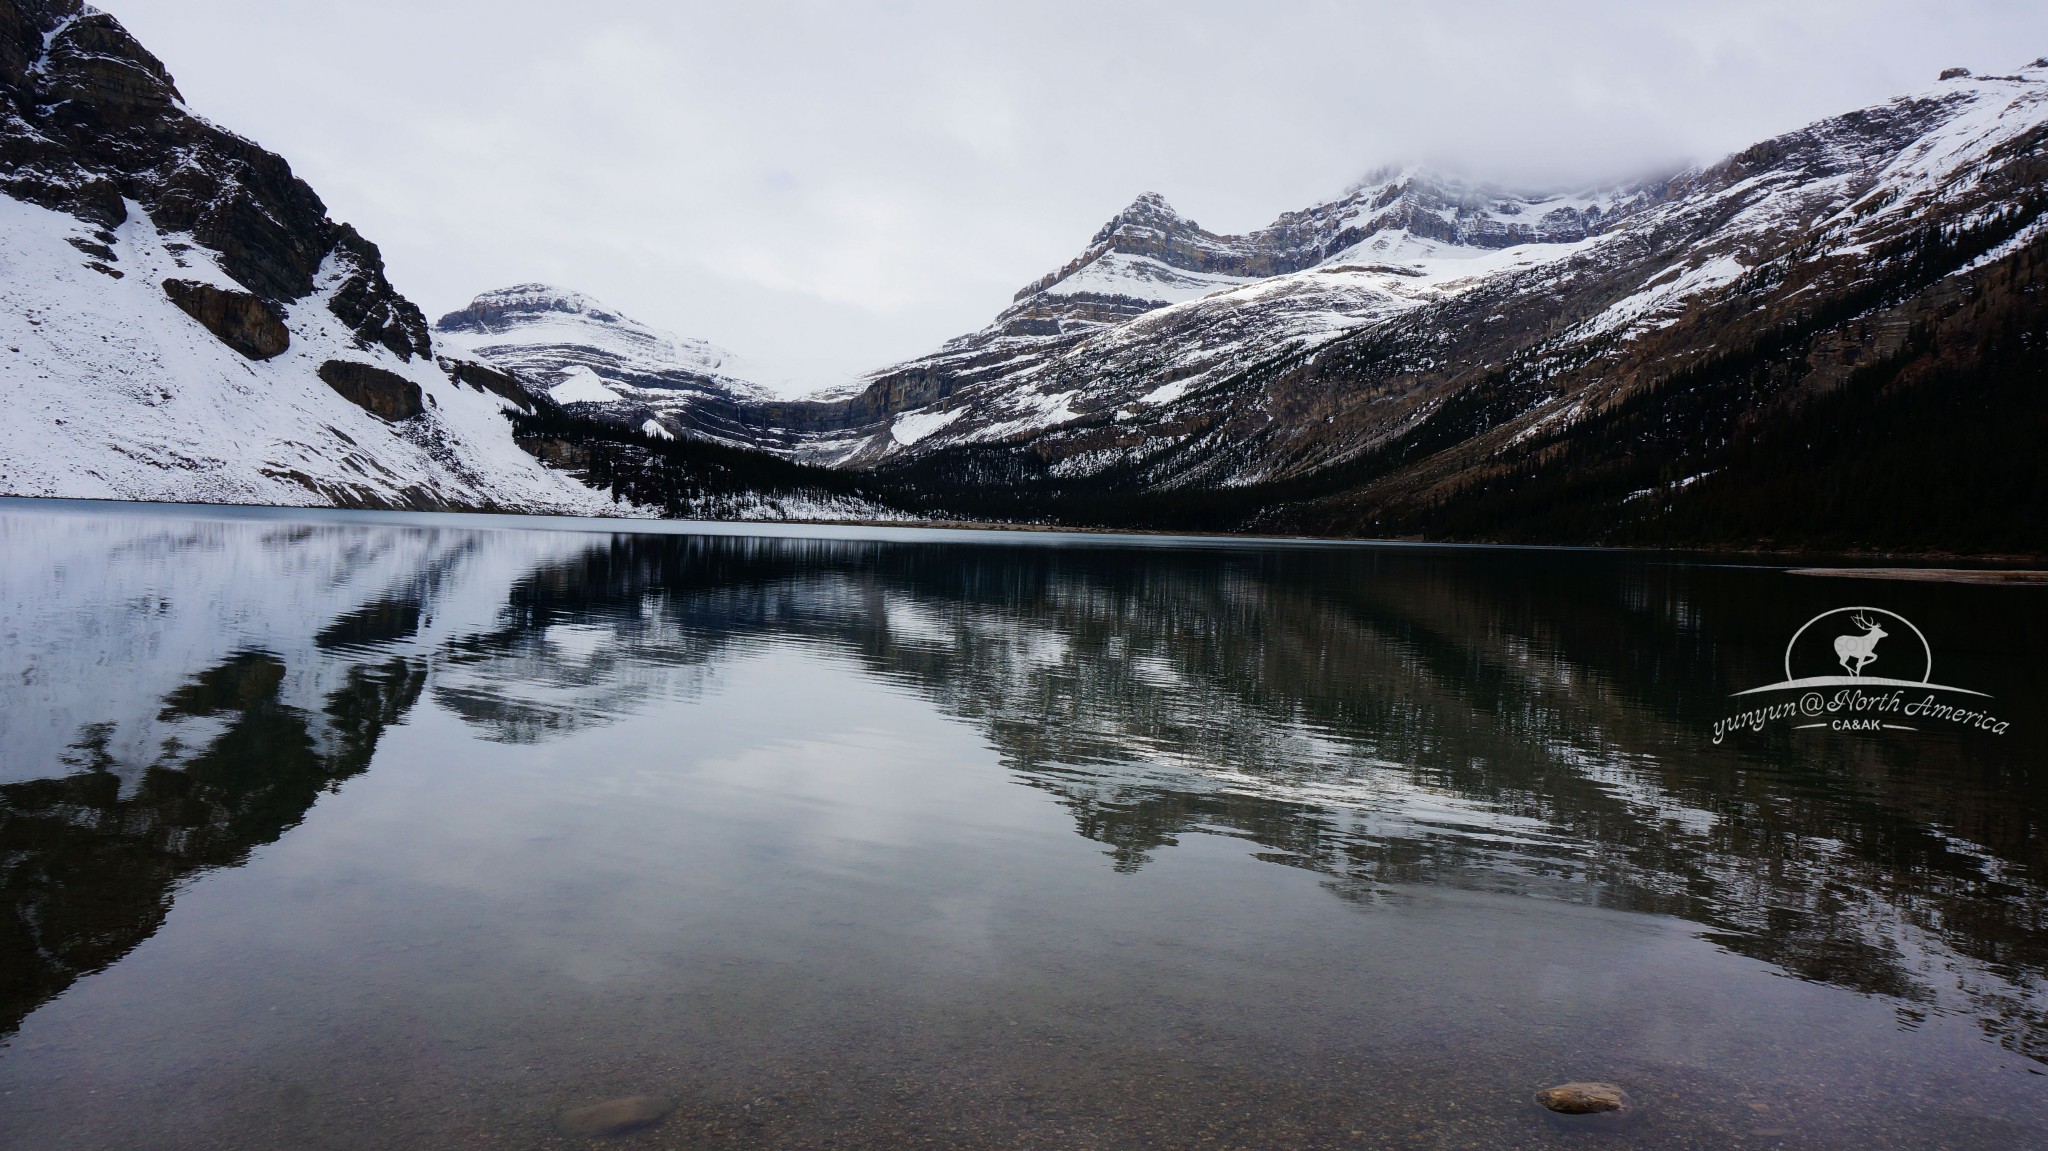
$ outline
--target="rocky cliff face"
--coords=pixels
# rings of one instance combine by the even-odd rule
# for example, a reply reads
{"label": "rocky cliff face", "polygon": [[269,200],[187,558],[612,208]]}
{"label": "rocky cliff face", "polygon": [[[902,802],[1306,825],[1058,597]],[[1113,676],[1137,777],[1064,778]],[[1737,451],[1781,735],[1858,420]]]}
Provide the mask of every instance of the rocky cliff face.
{"label": "rocky cliff face", "polygon": [[328,220],[324,204],[281,158],[189,114],[168,70],[111,16],[73,0],[20,0],[0,7],[0,81],[6,88],[6,130],[0,137],[0,189],[15,198],[64,212],[105,231],[124,224],[134,203],[163,231],[189,234],[193,242],[217,253],[222,270],[256,297],[279,304],[308,296],[330,258],[341,275],[329,305],[357,337],[406,358],[430,352],[424,316],[387,283],[377,248],[346,225]]}
{"label": "rocky cliff face", "polygon": [[425,317],[388,282],[377,247],[338,221],[282,158],[191,113],[165,66],[109,15],[74,0],[0,0],[0,228],[7,252],[0,281],[0,373],[15,385],[0,400],[9,418],[0,434],[0,491],[16,494],[247,502],[598,510],[597,496],[536,463],[513,446],[498,396],[453,382],[435,365]]}

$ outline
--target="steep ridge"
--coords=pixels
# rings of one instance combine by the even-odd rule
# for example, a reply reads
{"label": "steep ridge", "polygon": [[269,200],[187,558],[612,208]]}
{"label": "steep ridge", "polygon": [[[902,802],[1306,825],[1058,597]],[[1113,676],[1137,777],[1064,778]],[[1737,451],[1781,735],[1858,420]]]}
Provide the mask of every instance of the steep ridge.
{"label": "steep ridge", "polygon": [[164,66],[108,15],[74,0],[0,0],[0,411],[0,492],[28,495],[232,502],[593,512],[609,506],[595,493],[519,451],[500,412],[519,397],[455,379],[435,363],[425,317],[387,281],[378,248],[339,222],[283,159],[192,114]]}
{"label": "steep ridge", "polygon": [[[1330,471],[1334,492],[1298,509],[1261,512],[1262,522],[1331,529],[1636,542],[1767,542],[1778,525],[1800,543],[1905,544],[1905,520],[1955,521],[1896,483],[1910,456],[1932,469],[1905,480],[1939,505],[1988,498],[2040,499],[2027,458],[2044,422],[2039,383],[2048,372],[2043,270],[2048,270],[2048,58],[2010,77],[1951,76],[1932,88],[1779,137],[1669,183],[1666,202],[1552,273],[1521,273],[1396,321],[1319,356],[1275,366],[1248,387],[1214,429],[1224,441],[1260,440],[1255,476]],[[1711,500],[1772,510],[1751,526],[1710,527],[1683,507]],[[1970,538],[2033,550],[2021,517],[2007,530]],[[1825,465],[1811,454],[1820,435],[1835,437],[1845,457]],[[1762,479],[1789,467],[1809,470],[1791,487]],[[1936,426],[1968,407],[1967,427]]]}

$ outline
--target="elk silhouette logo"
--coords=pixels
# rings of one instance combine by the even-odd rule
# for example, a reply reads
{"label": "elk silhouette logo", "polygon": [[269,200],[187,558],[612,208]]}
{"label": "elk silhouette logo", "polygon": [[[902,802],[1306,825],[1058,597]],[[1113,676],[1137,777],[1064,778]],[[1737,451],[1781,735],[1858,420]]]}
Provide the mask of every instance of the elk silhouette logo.
{"label": "elk silhouette logo", "polygon": [[1876,644],[1888,634],[1881,626],[1861,612],[1857,612],[1852,618],[1852,622],[1863,631],[1861,635],[1840,635],[1834,641],[1834,648],[1838,661],[1853,676],[1861,676],[1865,667],[1878,658],[1874,651]]}
{"label": "elk silhouette logo", "polygon": [[[1782,681],[1732,693],[1731,698],[1753,701],[1714,724],[1713,742],[1720,745],[1731,732],[1761,732],[1775,723],[1786,723],[1794,731],[1815,731],[1872,736],[1925,730],[1929,724],[1953,731],[1963,727],[2002,736],[2011,724],[1988,710],[1989,693],[1933,681],[1933,651],[1925,634],[1910,619],[1886,608],[1847,605],[1817,614],[1795,630],[1785,649]],[[1885,671],[1869,671],[1879,657],[1876,646],[1890,634],[1895,637],[1885,652]]]}

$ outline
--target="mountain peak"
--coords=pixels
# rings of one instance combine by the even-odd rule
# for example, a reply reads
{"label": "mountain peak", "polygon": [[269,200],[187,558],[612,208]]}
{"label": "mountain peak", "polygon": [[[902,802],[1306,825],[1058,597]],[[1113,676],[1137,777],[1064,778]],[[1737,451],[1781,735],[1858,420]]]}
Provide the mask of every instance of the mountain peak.
{"label": "mountain peak", "polygon": [[1146,191],[1135,197],[1131,203],[1118,213],[1114,219],[1132,221],[1163,219],[1178,221],[1183,220],[1162,194],[1155,191]]}
{"label": "mountain peak", "polygon": [[1093,235],[1082,253],[1058,269],[1023,287],[1013,298],[1021,302],[1069,280],[1078,273],[1110,256],[1136,257],[1183,271],[1202,271],[1215,261],[1220,238],[1203,231],[1197,223],[1178,214],[1159,192],[1148,191],[1140,194]]}
{"label": "mountain peak", "polygon": [[597,323],[636,326],[635,322],[584,293],[536,282],[514,285],[485,292],[475,297],[467,307],[444,315],[435,325],[439,331],[487,333],[501,331],[520,322],[552,313],[583,318]]}
{"label": "mountain peak", "polygon": [[1141,245],[1148,239],[1161,235],[1197,235],[1201,233],[1199,225],[1177,213],[1160,193],[1148,191],[1141,194],[1109,220],[1091,239],[1090,247],[1106,244],[1121,248],[1115,241],[1121,237],[1135,240]]}

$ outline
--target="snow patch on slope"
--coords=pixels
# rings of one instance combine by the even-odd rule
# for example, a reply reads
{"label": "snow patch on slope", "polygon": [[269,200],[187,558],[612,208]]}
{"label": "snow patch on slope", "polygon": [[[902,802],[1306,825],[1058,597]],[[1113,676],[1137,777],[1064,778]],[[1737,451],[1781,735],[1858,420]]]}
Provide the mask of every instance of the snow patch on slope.
{"label": "snow patch on slope", "polygon": [[890,433],[895,443],[906,446],[914,444],[951,424],[964,414],[966,409],[957,408],[949,411],[937,412],[930,410],[905,413],[898,416],[891,426]]}
{"label": "snow patch on slope", "polygon": [[1694,268],[1681,264],[1659,271],[1638,291],[1614,303],[1584,326],[1584,333],[1594,335],[1614,331],[1624,331],[1632,338],[1645,332],[1670,326],[1682,318],[1684,303],[1692,297],[1736,281],[1748,269],[1732,256],[1723,255],[1707,259]]}
{"label": "snow patch on slope", "polygon": [[1191,384],[1189,380],[1176,380],[1163,385],[1140,397],[1138,402],[1145,405],[1154,406],[1169,404],[1179,399],[1190,390]]}
{"label": "snow patch on slope", "polygon": [[1146,256],[1110,251],[1039,293],[1045,296],[1070,296],[1088,294],[1119,296],[1148,301],[1170,303],[1198,298],[1213,292],[1254,282],[1248,278],[1183,270]]}
{"label": "snow patch on slope", "polygon": [[606,386],[603,380],[590,368],[576,364],[567,370],[562,381],[549,389],[549,396],[558,404],[618,402],[623,398],[619,393]]}
{"label": "snow patch on slope", "polygon": [[2048,86],[2040,83],[2041,71],[2029,71],[2024,78],[1966,78],[1944,82],[1894,102],[1936,100],[1955,105],[1959,110],[1904,151],[1878,174],[1878,187],[1890,193],[1887,201],[1870,219],[1920,211],[1928,199],[1950,198],[1972,186],[1985,158],[1996,149],[2048,121]]}
{"label": "snow patch on slope", "polygon": [[2048,216],[2043,216],[2026,225],[2006,241],[1987,251],[1958,270],[1954,275],[1966,275],[2004,259],[2031,244],[2048,232]]}
{"label": "snow patch on slope", "polygon": [[976,430],[962,437],[965,442],[986,442],[1055,427],[1078,419],[1082,415],[1072,406],[1082,393],[1077,389],[1048,394],[1027,387],[1021,388],[1004,398],[1003,406],[1012,414],[1010,418]]}

